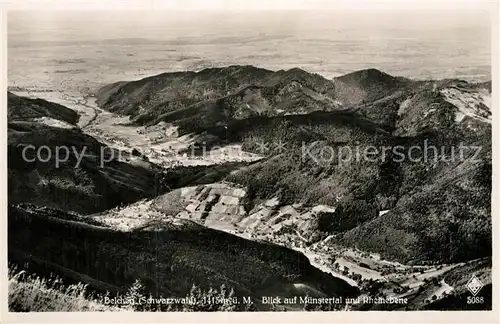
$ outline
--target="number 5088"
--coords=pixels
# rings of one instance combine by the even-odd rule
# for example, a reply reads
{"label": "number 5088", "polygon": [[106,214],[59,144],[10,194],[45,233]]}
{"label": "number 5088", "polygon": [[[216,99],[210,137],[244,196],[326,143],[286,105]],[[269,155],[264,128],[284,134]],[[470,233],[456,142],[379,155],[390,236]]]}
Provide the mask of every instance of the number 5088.
{"label": "number 5088", "polygon": [[467,298],[467,304],[480,304],[484,303],[484,297],[480,296],[482,297],[474,297],[470,296],[468,297]]}

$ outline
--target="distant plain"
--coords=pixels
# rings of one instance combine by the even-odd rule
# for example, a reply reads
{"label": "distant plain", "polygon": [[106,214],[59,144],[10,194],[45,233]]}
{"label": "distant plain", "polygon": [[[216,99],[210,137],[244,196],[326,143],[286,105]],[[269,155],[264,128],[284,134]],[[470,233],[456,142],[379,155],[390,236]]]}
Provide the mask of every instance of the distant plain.
{"label": "distant plain", "polygon": [[94,91],[99,87],[115,81],[138,79],[164,72],[192,70],[236,64],[248,64],[275,70],[297,67],[329,78],[365,68],[376,68],[390,74],[422,79],[460,78],[469,81],[486,81],[491,79],[491,62],[489,16],[483,12],[457,13],[432,12],[380,14],[367,12],[338,13],[334,12],[187,12],[181,13],[57,12],[13,12],[8,15],[8,83],[10,87],[18,87],[35,91],[56,91],[75,96]]}

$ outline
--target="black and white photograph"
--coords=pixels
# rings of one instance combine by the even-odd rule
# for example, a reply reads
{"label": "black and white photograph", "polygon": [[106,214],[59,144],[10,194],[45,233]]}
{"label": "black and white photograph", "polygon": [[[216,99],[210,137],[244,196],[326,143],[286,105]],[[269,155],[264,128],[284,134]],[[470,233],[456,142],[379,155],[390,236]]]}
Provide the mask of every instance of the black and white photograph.
{"label": "black and white photograph", "polygon": [[6,168],[7,300],[9,313],[62,312],[243,312],[492,311],[493,304],[492,117],[496,87],[492,87],[494,51],[492,46],[498,2],[473,2],[427,7],[359,3],[341,6],[334,2],[302,2],[302,6],[273,6],[271,1],[207,1],[201,6],[174,5],[142,10],[96,9],[65,10],[52,8],[7,11]]}

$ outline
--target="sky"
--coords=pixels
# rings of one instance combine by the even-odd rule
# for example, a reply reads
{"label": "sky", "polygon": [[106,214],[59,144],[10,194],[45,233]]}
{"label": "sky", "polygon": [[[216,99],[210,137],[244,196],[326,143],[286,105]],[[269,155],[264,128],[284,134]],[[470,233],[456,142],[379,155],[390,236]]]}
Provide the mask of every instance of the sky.
{"label": "sky", "polygon": [[[27,30],[34,35],[42,35],[47,29],[87,30],[99,36],[99,30],[114,29],[125,31],[130,35],[151,29],[157,29],[161,27],[176,29],[177,34],[187,33],[200,34],[208,31],[226,33],[228,28],[244,29],[245,25],[250,29],[275,30],[282,30],[290,33],[303,31],[333,29],[357,29],[369,32],[389,28],[393,29],[426,31],[463,27],[481,28],[487,31],[490,26],[490,14],[484,10],[460,10],[455,8],[444,11],[438,10],[428,10],[397,11],[391,10],[324,10],[320,11],[310,10],[306,11],[296,10],[292,11],[280,10],[274,10],[261,12],[249,11],[228,12],[227,10],[195,11],[144,11],[140,12],[134,11],[11,11],[8,16],[8,31],[10,35],[20,29]],[[170,30],[165,29],[163,36],[168,37]]]}

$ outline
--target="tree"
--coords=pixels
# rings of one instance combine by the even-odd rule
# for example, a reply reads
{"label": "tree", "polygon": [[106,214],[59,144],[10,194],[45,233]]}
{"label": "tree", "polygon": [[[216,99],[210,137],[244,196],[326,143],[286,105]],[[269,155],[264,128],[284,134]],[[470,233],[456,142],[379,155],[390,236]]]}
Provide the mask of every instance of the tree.
{"label": "tree", "polygon": [[146,307],[145,305],[141,305],[140,302],[141,299],[145,298],[144,291],[144,287],[140,280],[136,279],[135,281],[128,290],[125,296],[125,298],[129,303],[127,307],[135,311],[144,311]]}
{"label": "tree", "polygon": [[203,300],[202,297],[202,293],[200,288],[194,284],[193,284],[190,291],[188,295],[188,302],[184,304],[183,305],[182,309],[184,312],[199,311],[201,310],[200,304]]}
{"label": "tree", "polygon": [[[235,292],[233,288],[232,287],[227,297],[224,295],[221,295],[222,304],[220,308],[221,311],[236,311],[238,307],[238,303],[234,302],[235,298]],[[221,294],[223,291],[221,286],[221,288]],[[225,290],[224,289],[224,293],[225,295]]]}
{"label": "tree", "polygon": [[250,302],[245,304],[244,305],[244,309],[242,310],[249,312],[257,311],[257,309],[253,301],[251,299]]}
{"label": "tree", "polygon": [[307,302],[309,295],[310,294],[306,294],[305,298],[305,302],[303,308],[306,311],[313,311],[314,309],[314,305]]}

